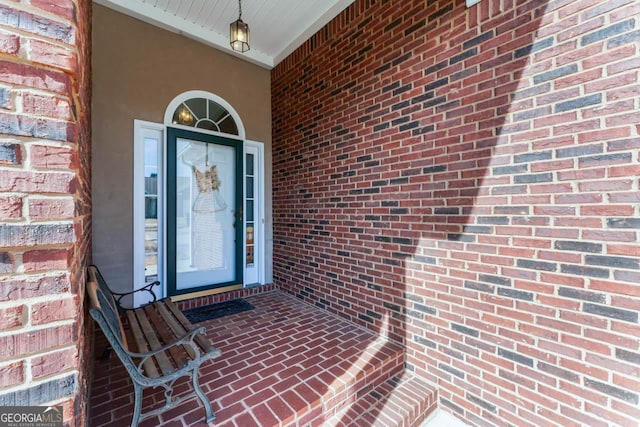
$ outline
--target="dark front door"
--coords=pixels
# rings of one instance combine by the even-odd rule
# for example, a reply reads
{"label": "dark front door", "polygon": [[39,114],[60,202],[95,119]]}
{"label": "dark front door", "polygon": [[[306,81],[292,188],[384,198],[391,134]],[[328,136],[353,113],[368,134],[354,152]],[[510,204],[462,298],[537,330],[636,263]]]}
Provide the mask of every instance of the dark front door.
{"label": "dark front door", "polygon": [[242,185],[243,181],[242,160],[243,147],[241,141],[179,129],[168,128],[167,136],[167,289],[170,296],[200,291],[242,283]]}

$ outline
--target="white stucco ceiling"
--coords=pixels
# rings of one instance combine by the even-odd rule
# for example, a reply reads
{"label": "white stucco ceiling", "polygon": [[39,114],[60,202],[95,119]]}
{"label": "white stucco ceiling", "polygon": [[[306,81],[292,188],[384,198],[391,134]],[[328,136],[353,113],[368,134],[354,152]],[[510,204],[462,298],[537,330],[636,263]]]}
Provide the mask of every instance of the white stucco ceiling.
{"label": "white stucco ceiling", "polygon": [[157,26],[179,33],[249,61],[270,69],[292,52],[306,40],[353,2],[353,0],[242,0],[243,20],[250,25],[251,50],[243,54],[233,52],[229,45],[229,24],[238,18],[238,0],[93,0],[98,3]]}

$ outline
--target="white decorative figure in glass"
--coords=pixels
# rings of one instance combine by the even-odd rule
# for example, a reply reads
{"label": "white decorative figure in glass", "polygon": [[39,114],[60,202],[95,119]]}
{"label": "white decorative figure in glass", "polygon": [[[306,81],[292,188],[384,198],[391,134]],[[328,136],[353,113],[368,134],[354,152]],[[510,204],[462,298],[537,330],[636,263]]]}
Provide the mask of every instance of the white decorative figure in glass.
{"label": "white decorative figure in glass", "polygon": [[225,210],[228,206],[220,194],[219,189],[222,184],[218,176],[216,165],[209,166],[206,161],[204,173],[194,166],[191,167],[197,184],[197,194],[194,200],[192,211],[193,215],[192,240],[193,244],[193,266],[198,270],[206,270],[224,267],[223,241],[224,237],[221,223],[216,217],[217,213]]}

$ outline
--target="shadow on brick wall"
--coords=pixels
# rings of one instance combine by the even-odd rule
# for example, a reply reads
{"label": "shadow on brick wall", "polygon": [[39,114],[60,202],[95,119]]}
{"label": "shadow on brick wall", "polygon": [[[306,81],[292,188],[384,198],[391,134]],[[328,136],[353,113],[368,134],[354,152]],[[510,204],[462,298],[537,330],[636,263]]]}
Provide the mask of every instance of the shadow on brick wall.
{"label": "shadow on brick wall", "polygon": [[[462,1],[414,2],[410,8],[392,1],[367,7],[358,2],[345,12],[351,30],[307,42],[318,46],[294,68],[276,76],[273,82],[274,130],[274,212],[275,282],[305,301],[343,316],[404,345],[410,353],[408,369],[429,370],[430,380],[457,383],[456,377],[463,377],[456,348],[441,341],[449,334],[471,346],[479,331],[465,326],[464,316],[451,313],[450,304],[459,302],[458,290],[448,285],[450,268],[462,271],[467,260],[479,260],[465,247],[482,243],[481,235],[491,235],[494,222],[503,220],[488,209],[486,220],[471,217],[496,145],[509,142],[504,136],[524,126],[506,121],[529,53],[546,45],[535,38],[537,19],[545,5],[540,1],[530,10],[492,12],[492,20],[479,16],[480,8],[466,9]],[[513,213],[505,195],[519,192],[518,186],[510,184],[506,165],[504,178],[491,178],[497,184],[494,204],[504,202],[504,216]],[[527,20],[531,27],[517,37],[514,30]],[[426,361],[415,353],[443,359]],[[444,354],[427,352],[445,345]],[[527,164],[512,167],[526,174]]]}
{"label": "shadow on brick wall", "polygon": [[[546,315],[564,305],[545,296],[559,284],[581,286],[585,276],[610,277],[614,272],[584,265],[581,256],[566,251],[602,251],[602,245],[584,247],[575,229],[582,219],[574,204],[598,203],[597,194],[579,195],[569,181],[590,178],[576,169],[613,161],[632,162],[630,153],[604,154],[603,144],[579,146],[574,133],[599,128],[595,120],[583,120],[582,114],[596,118],[605,100],[597,85],[591,88],[583,84],[601,76],[593,71],[581,72],[580,61],[607,48],[612,49],[631,42],[635,22],[632,18],[599,30],[598,16],[616,6],[600,5],[585,12],[565,2],[531,1],[485,1],[467,9],[463,0],[444,1],[358,1],[273,70],[274,278],[277,285],[301,299],[349,319],[404,345],[408,367],[440,386],[440,403],[471,422],[505,422],[498,409],[515,413],[518,397],[508,390],[497,397],[494,384],[486,379],[499,366],[502,380],[517,382],[522,375],[536,378],[534,367],[551,372],[559,363],[559,356],[546,356],[533,345],[523,348],[519,343],[536,341],[518,329],[518,321],[533,322],[534,314]],[[607,307],[594,308],[578,300],[600,300],[602,296],[563,288],[572,301],[565,304],[569,310],[591,313],[607,311]],[[573,28],[580,19],[588,20],[597,31]],[[615,261],[596,256],[592,264],[611,267]],[[524,407],[525,415],[535,422],[546,422]],[[609,309],[607,317],[634,316]],[[617,144],[630,149],[638,144],[624,139]],[[608,137],[622,138],[630,134],[614,130]],[[560,278],[542,277],[545,272],[566,274]],[[543,401],[545,393],[537,393],[529,399]],[[608,239],[626,239],[614,231]],[[584,238],[598,240],[601,236],[587,233]],[[637,259],[624,261],[637,267]],[[619,80],[634,78],[630,72]],[[631,96],[620,92],[617,99]]]}

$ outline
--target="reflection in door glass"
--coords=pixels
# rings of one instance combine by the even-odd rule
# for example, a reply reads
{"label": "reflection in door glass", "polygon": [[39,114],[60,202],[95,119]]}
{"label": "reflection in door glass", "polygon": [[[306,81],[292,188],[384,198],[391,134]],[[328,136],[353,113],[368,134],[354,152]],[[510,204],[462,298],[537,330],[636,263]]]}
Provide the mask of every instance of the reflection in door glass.
{"label": "reflection in door glass", "polygon": [[177,289],[185,289],[212,284],[229,282],[235,280],[235,218],[233,209],[235,205],[235,148],[193,140],[177,139],[176,197],[176,285]]}
{"label": "reflection in door glass", "polygon": [[172,123],[192,127],[230,134],[235,135],[239,135],[238,126],[229,111],[214,101],[203,98],[192,98],[181,103],[176,109],[173,114]]}
{"label": "reflection in door glass", "polygon": [[245,244],[246,250],[246,266],[251,267],[254,263],[255,231],[254,214],[254,196],[255,192],[254,185],[254,154],[246,154],[246,199],[245,203],[246,227],[246,240]]}
{"label": "reflection in door glass", "polygon": [[158,280],[158,177],[158,157],[159,141],[154,138],[144,138],[144,163],[145,217],[145,227],[144,231],[145,245],[145,282],[147,283]]}
{"label": "reflection in door glass", "polygon": [[246,197],[250,199],[254,199],[254,178],[250,176],[247,176],[246,187]]}

